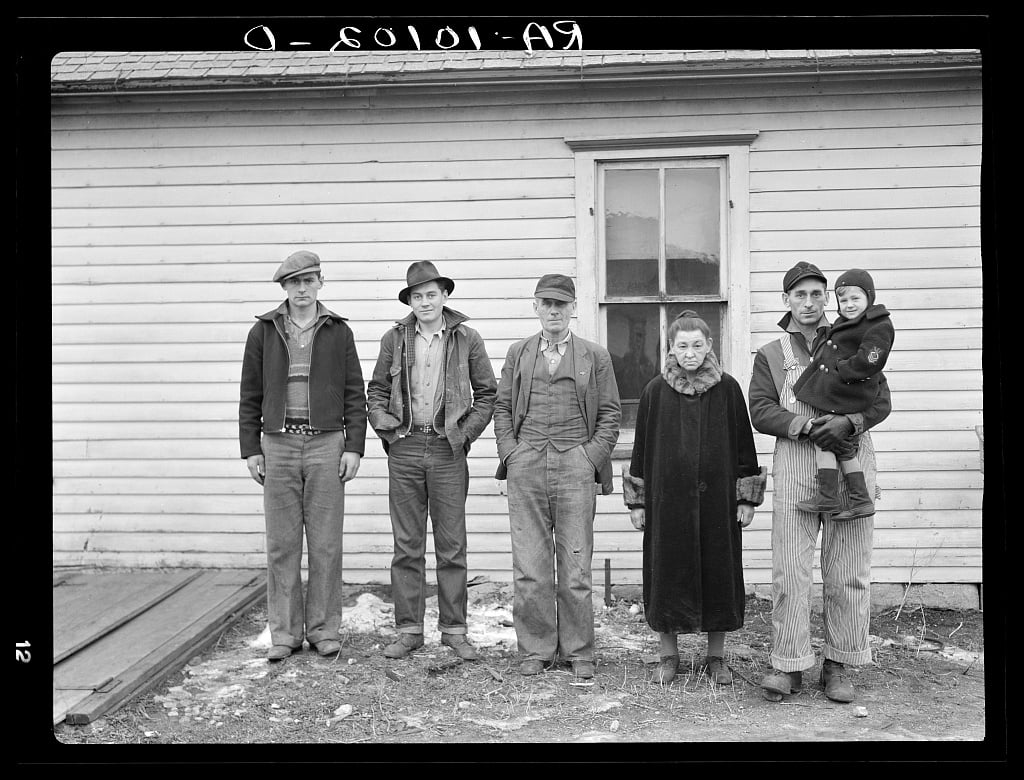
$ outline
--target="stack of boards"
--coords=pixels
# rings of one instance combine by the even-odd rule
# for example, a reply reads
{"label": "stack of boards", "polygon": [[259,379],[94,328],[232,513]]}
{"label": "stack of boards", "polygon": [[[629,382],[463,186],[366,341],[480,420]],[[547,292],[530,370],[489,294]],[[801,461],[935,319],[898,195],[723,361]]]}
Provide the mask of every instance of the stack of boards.
{"label": "stack of boards", "polygon": [[159,683],[213,643],[266,594],[266,570],[54,570],[53,581],[53,723],[86,724],[114,709],[131,697]]}

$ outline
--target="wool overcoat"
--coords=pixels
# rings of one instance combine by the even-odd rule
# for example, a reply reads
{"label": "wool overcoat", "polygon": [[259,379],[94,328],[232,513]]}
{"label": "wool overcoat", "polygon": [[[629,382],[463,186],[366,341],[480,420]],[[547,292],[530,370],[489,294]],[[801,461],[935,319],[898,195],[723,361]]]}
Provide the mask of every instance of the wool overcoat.
{"label": "wool overcoat", "polygon": [[688,633],[738,630],[743,624],[745,593],[742,569],[741,528],[737,520],[737,504],[741,501],[757,506],[763,500],[765,472],[758,464],[746,402],[737,381],[719,369],[712,352],[690,384],[671,355],[664,373],[648,382],[640,397],[631,463],[623,475],[626,506],[645,508],[643,547],[643,596],[647,621],[653,630],[663,633]]}

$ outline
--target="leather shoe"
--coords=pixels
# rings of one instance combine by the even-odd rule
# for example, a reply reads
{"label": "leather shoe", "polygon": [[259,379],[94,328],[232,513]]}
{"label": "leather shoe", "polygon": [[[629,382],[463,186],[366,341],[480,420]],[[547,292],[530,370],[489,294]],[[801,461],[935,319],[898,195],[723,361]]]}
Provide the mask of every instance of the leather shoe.
{"label": "leather shoe", "polygon": [[773,668],[762,678],[761,685],[765,698],[771,701],[781,701],[783,695],[787,695],[799,691],[802,685],[802,672],[783,672]]}
{"label": "leather shoe", "polygon": [[396,641],[386,646],[383,652],[384,656],[389,658],[400,659],[405,657],[415,650],[424,646],[423,634],[415,634],[402,632]]}
{"label": "leather shoe", "polygon": [[654,677],[655,681],[665,685],[671,683],[677,673],[680,661],[678,654],[662,656],[656,669]]}
{"label": "leather shoe", "polygon": [[595,667],[593,662],[588,660],[578,659],[571,662],[573,672],[575,676],[584,679],[588,679],[593,678],[595,671]]}
{"label": "leather shoe", "polygon": [[331,639],[324,639],[317,643],[310,642],[311,649],[315,649],[319,656],[324,657],[337,655],[341,651],[342,647],[341,643],[337,640]]}
{"label": "leather shoe", "polygon": [[467,661],[471,661],[478,660],[478,655],[475,648],[464,634],[452,634],[442,632],[441,643],[453,649],[460,659]]}
{"label": "leather shoe", "polygon": [[536,675],[542,673],[545,669],[545,662],[540,659],[526,659],[520,663],[519,668],[520,675],[529,676]]}
{"label": "leather shoe", "polygon": [[733,684],[733,677],[731,672],[725,663],[723,658],[719,656],[707,656],[705,660],[705,667],[707,675],[715,684],[722,685],[729,685]]}
{"label": "leather shoe", "polygon": [[852,702],[855,698],[854,688],[848,676],[845,666],[841,663],[827,659],[822,663],[820,681],[823,686],[826,697],[835,702],[844,703]]}
{"label": "leather shoe", "polygon": [[273,662],[281,661],[290,656],[294,653],[302,650],[302,644],[295,648],[287,645],[274,645],[270,647],[267,653],[267,657],[268,661]]}

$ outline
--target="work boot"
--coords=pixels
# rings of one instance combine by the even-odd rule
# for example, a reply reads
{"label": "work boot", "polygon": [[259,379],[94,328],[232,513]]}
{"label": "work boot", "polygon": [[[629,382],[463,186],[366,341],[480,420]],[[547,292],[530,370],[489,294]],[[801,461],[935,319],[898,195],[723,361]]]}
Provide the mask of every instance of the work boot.
{"label": "work boot", "polygon": [[270,647],[267,653],[268,662],[278,662],[290,656],[294,653],[302,651],[303,647],[301,643],[296,648],[288,645],[276,644]]}
{"label": "work boot", "polygon": [[821,667],[820,681],[823,686],[826,697],[833,701],[841,703],[848,703],[853,701],[855,697],[855,691],[844,664],[825,658]]}
{"label": "work boot", "polygon": [[476,650],[465,635],[461,634],[454,634],[442,632],[441,643],[449,647],[464,661],[473,661],[479,659]]}
{"label": "work boot", "polygon": [[838,499],[839,469],[818,469],[817,473],[818,491],[817,495],[810,500],[798,502],[795,506],[800,510],[814,514],[823,513],[830,515],[839,512],[841,508]]}
{"label": "work boot", "polygon": [[416,634],[401,632],[397,640],[384,648],[383,655],[389,658],[400,659],[405,657],[414,650],[422,647],[424,643],[422,634]]}
{"label": "work boot", "polygon": [[838,514],[832,515],[831,519],[838,521],[874,516],[875,510],[874,504],[868,490],[863,471],[844,474],[848,489],[849,507]]}
{"label": "work boot", "polygon": [[678,654],[662,655],[655,671],[654,680],[664,685],[670,684],[675,677],[679,667],[680,661]]}
{"label": "work boot", "polygon": [[761,685],[764,697],[770,701],[781,701],[783,696],[799,691],[802,685],[802,672],[785,672],[772,668],[762,677]]}
{"label": "work boot", "polygon": [[705,660],[706,675],[716,684],[721,685],[729,685],[733,684],[733,677],[731,672],[721,656],[709,656],[708,655]]}

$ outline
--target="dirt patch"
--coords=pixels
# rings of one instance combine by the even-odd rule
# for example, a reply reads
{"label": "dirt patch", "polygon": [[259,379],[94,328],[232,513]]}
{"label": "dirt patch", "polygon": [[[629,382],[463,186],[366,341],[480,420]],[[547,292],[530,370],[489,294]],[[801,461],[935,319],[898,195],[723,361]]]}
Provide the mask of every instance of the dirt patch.
{"label": "dirt patch", "polygon": [[[483,743],[843,741],[979,741],[985,738],[983,615],[977,611],[895,608],[872,616],[872,664],[853,670],[858,699],[848,706],[826,700],[817,681],[817,668],[804,674],[804,690],[777,704],[764,701],[758,686],[770,647],[771,602],[750,596],[744,628],[727,636],[727,661],[736,676],[733,686],[713,686],[700,670],[704,649],[702,636],[680,636],[681,669],[670,687],[652,682],[658,648],[657,637],[645,623],[640,605],[624,597],[595,610],[597,675],[593,680],[579,680],[564,666],[531,678],[518,674],[509,585],[484,582],[470,587],[470,636],[480,650],[481,661],[462,663],[428,630],[425,648],[398,662],[383,657],[380,650],[394,637],[392,608],[386,586],[349,586],[343,652],[329,660],[307,651],[274,665],[266,662],[266,609],[260,605],[222,635],[213,649],[194,659],[181,671],[91,725],[55,727],[56,738],[65,744],[187,743]],[[812,613],[813,644],[821,657],[821,616]],[[436,597],[428,600],[427,625],[436,624]]]}

